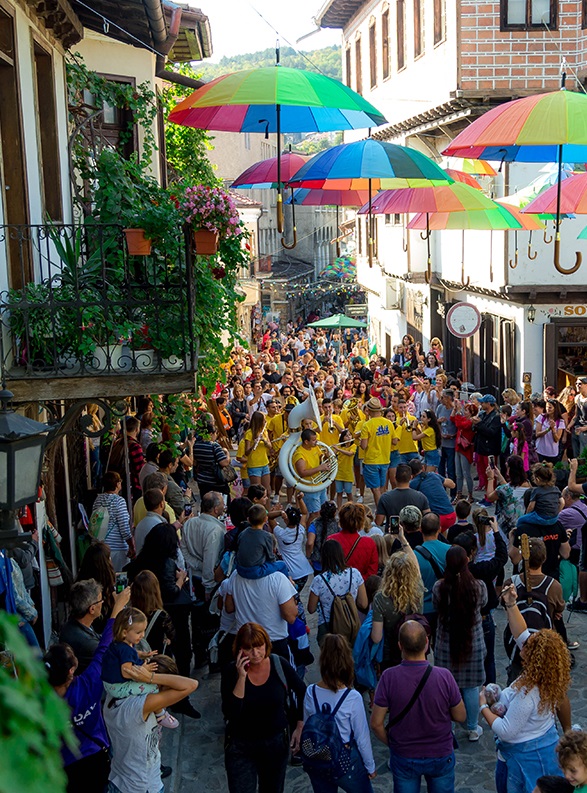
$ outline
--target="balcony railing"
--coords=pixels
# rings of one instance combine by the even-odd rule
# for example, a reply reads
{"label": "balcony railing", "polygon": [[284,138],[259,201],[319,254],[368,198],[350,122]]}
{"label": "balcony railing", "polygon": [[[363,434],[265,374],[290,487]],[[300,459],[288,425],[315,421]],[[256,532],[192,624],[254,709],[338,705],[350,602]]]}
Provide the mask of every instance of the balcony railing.
{"label": "balcony railing", "polygon": [[[195,295],[190,238],[179,228],[176,238],[167,239],[164,247],[147,256],[128,256],[123,229],[115,226],[50,225],[0,226],[0,277],[4,282],[25,284],[23,288],[0,291],[0,364],[6,380],[38,378],[76,378],[101,375],[158,374],[196,371],[197,347],[194,330]],[[5,250],[7,279],[2,278],[2,244]]]}

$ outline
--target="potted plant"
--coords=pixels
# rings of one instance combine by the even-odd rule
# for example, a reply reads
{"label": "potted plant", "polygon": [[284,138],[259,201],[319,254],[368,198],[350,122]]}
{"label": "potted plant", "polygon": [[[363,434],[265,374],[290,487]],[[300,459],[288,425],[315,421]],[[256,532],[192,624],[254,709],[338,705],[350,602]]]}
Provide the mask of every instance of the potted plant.
{"label": "potted plant", "polygon": [[231,196],[219,187],[210,187],[203,184],[185,188],[184,198],[181,208],[185,221],[193,228],[195,248],[198,255],[213,255],[217,253],[219,237],[226,238],[239,236],[241,232],[240,222],[238,212]]}
{"label": "potted plant", "polygon": [[57,366],[59,357],[64,350],[64,341],[60,314],[51,301],[58,290],[46,282],[38,284],[32,282],[27,284],[21,289],[11,289],[8,294],[9,318],[9,327],[13,337],[16,364],[44,368]]}
{"label": "potted plant", "polygon": [[128,251],[129,255],[147,256],[151,254],[153,244],[158,251],[167,256],[173,252],[182,222],[177,206],[169,195],[163,189],[150,196],[145,203],[141,203],[124,219],[129,227],[123,229],[126,237]]}

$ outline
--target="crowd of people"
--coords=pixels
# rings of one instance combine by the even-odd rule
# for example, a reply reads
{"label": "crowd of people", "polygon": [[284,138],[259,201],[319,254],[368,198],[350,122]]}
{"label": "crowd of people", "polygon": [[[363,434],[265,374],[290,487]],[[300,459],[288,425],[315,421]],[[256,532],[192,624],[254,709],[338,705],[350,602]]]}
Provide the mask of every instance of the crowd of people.
{"label": "crowd of people", "polygon": [[[587,784],[587,735],[573,727],[568,693],[573,651],[580,645],[567,635],[563,610],[587,611],[587,487],[577,480],[578,459],[587,443],[587,376],[557,395],[551,388],[529,400],[510,388],[500,395],[466,391],[455,373],[445,371],[440,339],[424,346],[407,333],[389,361],[370,352],[365,333],[315,331],[299,322],[267,328],[255,353],[236,348],[226,366],[226,379],[206,401],[209,412],[184,431],[185,441],[174,447],[155,431],[152,402],[144,398],[107,455],[91,520],[103,530],[87,549],[70,593],[70,617],[44,659],[51,686],[69,703],[79,751],[62,750],[70,791],[125,793],[160,791],[171,769],[161,765],[161,731],[178,727],[179,718],[201,718],[190,698],[199,684],[190,676],[207,666],[209,674],[220,673],[227,783],[230,793],[281,793],[288,763],[303,764],[315,793],[370,793],[376,772],[371,737],[387,745],[395,792],[416,793],[424,776],[430,793],[454,791],[457,740],[478,741],[485,727],[493,733],[497,745],[495,783],[498,793],[564,792]],[[495,609],[505,609],[508,668],[499,670],[495,657]],[[278,453],[294,429],[302,434],[286,471]],[[338,465],[323,487],[304,488],[318,473],[328,474],[327,450]],[[308,400],[315,406],[297,427],[290,426],[291,411]],[[307,686],[303,678],[319,652],[320,682]],[[315,638],[307,624],[317,615]]]}

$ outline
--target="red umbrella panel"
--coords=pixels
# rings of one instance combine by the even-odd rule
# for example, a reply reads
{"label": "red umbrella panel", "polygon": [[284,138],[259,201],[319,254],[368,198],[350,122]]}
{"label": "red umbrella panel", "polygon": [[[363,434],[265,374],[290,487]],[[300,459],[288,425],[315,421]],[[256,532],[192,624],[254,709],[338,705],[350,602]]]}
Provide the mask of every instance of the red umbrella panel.
{"label": "red umbrella panel", "polygon": [[[256,163],[245,170],[236,178],[230,187],[245,189],[268,188],[276,189],[278,185],[278,158],[274,157]],[[294,174],[310,159],[310,155],[305,155],[294,152],[281,153],[281,181],[287,183]]]}

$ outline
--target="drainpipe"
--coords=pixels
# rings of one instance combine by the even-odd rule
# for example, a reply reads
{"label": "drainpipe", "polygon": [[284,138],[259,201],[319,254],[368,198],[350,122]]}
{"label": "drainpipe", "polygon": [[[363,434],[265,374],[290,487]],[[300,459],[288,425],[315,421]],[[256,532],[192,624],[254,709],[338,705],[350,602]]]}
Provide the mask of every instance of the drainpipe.
{"label": "drainpipe", "polygon": [[180,7],[170,3],[165,4],[172,8],[169,30],[167,32],[162,0],[143,0],[154,41],[154,47],[157,51],[155,72],[155,76],[161,79],[195,89],[203,86],[204,82],[165,69],[166,57],[175,43],[179,34],[182,12]]}

